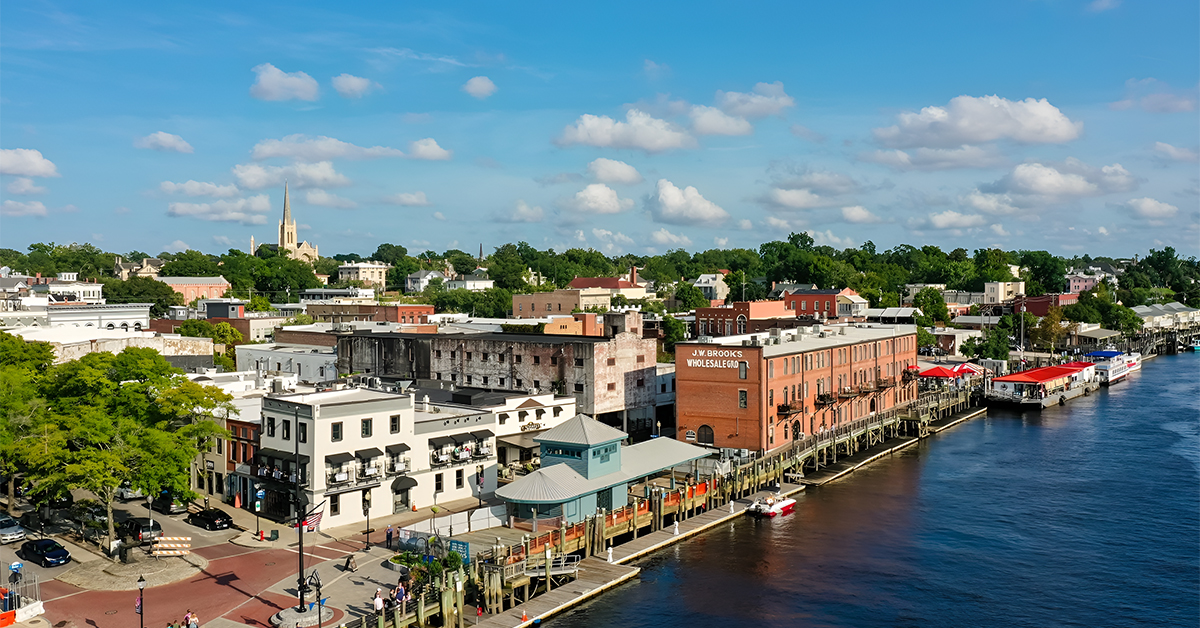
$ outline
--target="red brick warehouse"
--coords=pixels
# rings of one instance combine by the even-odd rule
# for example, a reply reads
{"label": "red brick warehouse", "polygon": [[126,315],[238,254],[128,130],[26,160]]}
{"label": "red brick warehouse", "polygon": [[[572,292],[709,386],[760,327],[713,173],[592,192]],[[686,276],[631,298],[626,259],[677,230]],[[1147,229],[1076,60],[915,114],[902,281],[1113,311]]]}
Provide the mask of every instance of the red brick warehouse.
{"label": "red brick warehouse", "polygon": [[837,325],[772,331],[768,333],[715,338],[705,343],[691,342],[676,345],[677,413],[677,438],[705,445],[768,452],[815,433],[901,405],[916,397],[916,383],[904,383],[902,375],[907,367],[916,364],[916,329],[911,326]]}

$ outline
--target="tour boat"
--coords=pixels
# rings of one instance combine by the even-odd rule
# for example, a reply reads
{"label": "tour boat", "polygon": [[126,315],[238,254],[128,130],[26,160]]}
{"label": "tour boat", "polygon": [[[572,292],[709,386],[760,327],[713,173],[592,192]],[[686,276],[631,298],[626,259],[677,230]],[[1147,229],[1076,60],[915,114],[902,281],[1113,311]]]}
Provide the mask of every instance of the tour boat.
{"label": "tour boat", "polygon": [[792,512],[796,503],[794,499],[782,497],[783,496],[778,494],[773,496],[769,496],[764,499],[756,499],[747,509],[751,515],[758,517],[771,517]]}
{"label": "tour boat", "polygon": [[1109,348],[1105,350],[1092,352],[1084,356],[1096,365],[1096,373],[1099,383],[1103,385],[1112,385],[1124,378],[1130,371],[1130,361],[1136,356],[1137,367],[1140,368],[1140,354],[1135,354],[1131,356],[1113,348]]}
{"label": "tour boat", "polygon": [[1129,372],[1138,371],[1141,367],[1141,353],[1133,352],[1126,355],[1126,362]]}

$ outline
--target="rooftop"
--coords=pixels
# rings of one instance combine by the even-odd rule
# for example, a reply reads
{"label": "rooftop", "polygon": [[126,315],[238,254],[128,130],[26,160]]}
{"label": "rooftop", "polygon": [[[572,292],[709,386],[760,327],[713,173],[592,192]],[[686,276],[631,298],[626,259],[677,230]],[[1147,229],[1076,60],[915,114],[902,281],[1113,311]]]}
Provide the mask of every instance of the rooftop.
{"label": "rooftop", "polygon": [[184,277],[160,276],[156,279],[169,285],[210,285],[214,284],[229,285],[229,283],[223,276],[207,277]]}
{"label": "rooftop", "polygon": [[577,414],[576,416],[541,434],[536,440],[540,442],[549,442],[565,444],[595,445],[623,440],[628,436],[625,432],[604,424],[584,414]]}
{"label": "rooftop", "polygon": [[628,281],[615,277],[597,277],[595,278],[576,278],[571,281],[569,285],[573,288],[579,289],[584,288],[595,288],[618,289],[635,288],[639,287]]}
{"label": "rooftop", "polygon": [[407,401],[411,399],[406,395],[400,395],[362,388],[346,388],[339,390],[330,390],[315,392],[298,393],[278,396],[272,399],[304,405],[315,406],[354,403],[374,401]]}
{"label": "rooftop", "polygon": [[809,328],[782,330],[778,336],[779,344],[764,344],[767,339],[775,337],[767,333],[747,334],[712,338],[710,342],[702,343],[695,341],[679,342],[680,346],[694,345],[743,346],[743,341],[752,341],[757,337],[764,357],[772,357],[802,352],[847,346],[867,341],[888,339],[916,333],[916,325],[868,325],[858,324],[823,326],[826,335],[823,339],[816,330],[806,333]]}
{"label": "rooftop", "polygon": [[276,353],[302,355],[313,354],[336,355],[336,350],[332,347],[309,345],[303,345],[276,343],[265,343],[263,344],[249,344],[240,346],[238,350],[255,350],[268,351]]}

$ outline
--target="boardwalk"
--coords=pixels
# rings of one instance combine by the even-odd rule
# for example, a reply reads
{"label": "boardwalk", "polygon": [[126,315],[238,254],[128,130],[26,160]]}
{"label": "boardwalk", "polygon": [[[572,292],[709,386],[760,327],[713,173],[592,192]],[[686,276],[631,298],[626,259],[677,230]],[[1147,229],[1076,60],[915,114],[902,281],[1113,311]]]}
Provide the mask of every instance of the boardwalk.
{"label": "boardwalk", "polygon": [[[633,578],[640,572],[640,568],[609,563],[597,556],[580,561],[578,576],[575,580],[503,613],[491,616],[478,623],[481,628],[511,628],[517,626],[530,626],[535,619],[544,619],[567,609]],[[528,617],[528,621],[522,621],[523,614]]]}

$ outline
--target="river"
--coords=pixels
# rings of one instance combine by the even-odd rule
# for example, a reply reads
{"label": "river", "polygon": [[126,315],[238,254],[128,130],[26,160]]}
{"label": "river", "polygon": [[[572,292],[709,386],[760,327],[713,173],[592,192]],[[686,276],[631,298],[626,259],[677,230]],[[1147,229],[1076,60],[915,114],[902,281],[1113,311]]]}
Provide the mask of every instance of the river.
{"label": "river", "polygon": [[1061,407],[1029,412],[991,408],[988,417],[969,421],[823,487],[801,494],[794,515],[767,521],[740,519],[642,560],[640,578],[546,623],[552,628],[640,627],[681,628],[761,626],[816,627],[920,626],[1199,626],[1200,616],[1200,355],[1186,354],[1152,359],[1124,382]]}

